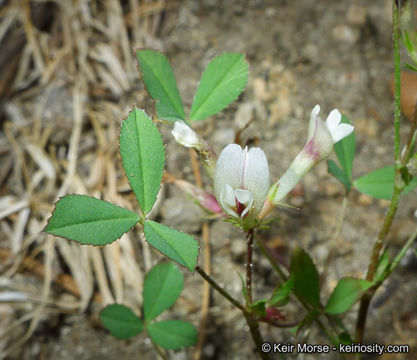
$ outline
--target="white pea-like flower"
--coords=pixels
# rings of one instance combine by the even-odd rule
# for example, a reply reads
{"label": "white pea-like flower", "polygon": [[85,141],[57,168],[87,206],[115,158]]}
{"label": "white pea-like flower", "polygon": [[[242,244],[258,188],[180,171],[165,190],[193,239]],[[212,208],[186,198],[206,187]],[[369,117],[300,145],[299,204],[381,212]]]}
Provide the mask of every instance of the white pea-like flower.
{"label": "white pea-like flower", "polygon": [[351,124],[340,123],[342,117],[340,111],[335,109],[330,112],[325,123],[318,116],[320,110],[320,106],[316,105],[311,112],[307,142],[302,150],[296,157],[282,177],[271,187],[268,193],[269,200],[275,205],[279,203],[294,187],[309,170],[316,164],[321,161],[326,159],[332,153],[334,143],[338,142],[352,133],[354,128]]}
{"label": "white pea-like flower", "polygon": [[247,229],[255,225],[255,218],[261,210],[270,184],[269,175],[269,168],[266,156],[262,149],[255,147],[248,150],[246,146],[243,150],[238,144],[230,144],[223,149],[217,161],[214,174],[214,191],[220,205],[227,215],[237,220],[243,227]]}

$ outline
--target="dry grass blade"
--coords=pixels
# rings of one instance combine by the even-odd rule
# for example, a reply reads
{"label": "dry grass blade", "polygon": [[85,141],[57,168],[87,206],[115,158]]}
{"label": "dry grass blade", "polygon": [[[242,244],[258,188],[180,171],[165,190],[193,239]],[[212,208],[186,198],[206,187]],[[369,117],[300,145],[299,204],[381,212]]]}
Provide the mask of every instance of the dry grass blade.
{"label": "dry grass blade", "polygon": [[[117,0],[110,0],[98,7],[98,2],[91,0],[76,2],[69,0],[47,2],[24,0],[8,3],[0,12],[0,42],[6,51],[0,56],[0,93],[4,120],[4,136],[0,133],[0,244],[3,276],[10,278],[11,285],[16,274],[28,271],[43,278],[42,292],[27,299],[33,309],[12,323],[17,327],[28,326],[14,339],[15,331],[5,335],[3,344],[9,343],[8,354],[20,347],[31,336],[50,306],[66,311],[72,309],[84,310],[90,302],[97,281],[104,304],[115,300],[135,306],[142,291],[144,270],[149,270],[153,264],[148,244],[136,247],[137,235],[128,233],[113,245],[104,249],[86,247],[61,239],[46,237],[40,234],[52,209],[52,202],[60,197],[73,192],[94,195],[135,211],[137,204],[131,191],[121,191],[127,183],[124,177],[117,152],[120,121],[137,98],[143,97],[143,90],[131,96],[139,87],[134,48],[149,42],[149,27],[144,18],[151,16],[154,29],[160,13],[171,7],[171,3],[162,1],[152,2],[129,1],[128,5]],[[56,301],[51,286],[52,282],[62,285],[65,290],[81,298],[73,302]],[[141,265],[136,261],[143,258]]]}

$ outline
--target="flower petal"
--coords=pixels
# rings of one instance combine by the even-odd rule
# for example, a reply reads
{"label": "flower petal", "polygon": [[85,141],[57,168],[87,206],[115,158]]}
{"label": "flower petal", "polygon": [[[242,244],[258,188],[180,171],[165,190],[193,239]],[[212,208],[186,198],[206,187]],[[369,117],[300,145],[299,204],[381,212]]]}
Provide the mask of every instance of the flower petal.
{"label": "flower petal", "polygon": [[249,149],[246,159],[245,169],[243,171],[243,188],[251,192],[253,196],[256,215],[261,210],[270,185],[270,178],[268,162],[264,151],[257,147]]}
{"label": "flower petal", "polygon": [[333,142],[335,143],[348,136],[353,132],[354,128],[352,125],[344,123],[340,124],[339,124],[336,129],[332,134]]}
{"label": "flower petal", "polygon": [[332,131],[336,129],[339,124],[340,124],[342,116],[338,109],[333,109],[329,114],[326,121],[326,124],[330,132],[332,133]]}
{"label": "flower petal", "polygon": [[227,184],[225,184],[219,196],[220,204],[225,212],[229,215],[235,217],[239,217],[239,216],[235,210],[236,206],[235,192],[231,186]]}
{"label": "flower petal", "polygon": [[237,144],[230,144],[223,149],[217,161],[214,174],[214,191],[217,198],[219,198],[222,191],[225,185],[227,184],[232,187],[232,189],[240,188],[241,183],[243,166],[244,160],[246,156],[246,152]]}
{"label": "flower petal", "polygon": [[235,189],[234,193],[237,201],[242,204],[246,206],[240,217],[242,218],[251,210],[253,203],[254,199],[253,195],[250,191],[241,189]]}
{"label": "flower petal", "polygon": [[316,128],[317,124],[316,125],[316,120],[320,111],[320,107],[317,103],[317,105],[315,105],[311,113],[310,117],[308,133],[308,139],[309,139],[313,136],[315,128]]}

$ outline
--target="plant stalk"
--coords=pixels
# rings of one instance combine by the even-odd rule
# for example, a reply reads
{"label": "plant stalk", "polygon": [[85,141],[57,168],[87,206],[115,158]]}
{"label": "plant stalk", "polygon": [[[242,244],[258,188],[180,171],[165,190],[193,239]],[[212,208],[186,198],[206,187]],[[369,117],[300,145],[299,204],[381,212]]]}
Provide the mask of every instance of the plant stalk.
{"label": "plant stalk", "polygon": [[[394,187],[394,189],[390,204],[381,229],[378,234],[377,239],[374,245],[367,273],[366,280],[373,281],[382,248],[386,246],[385,241],[395,216],[398,207],[400,195],[402,191],[402,188]],[[357,321],[355,338],[356,342],[362,342],[364,334],[368,309],[372,298],[380,284],[379,285],[371,287],[368,291],[363,294],[361,298]]]}
{"label": "plant stalk", "polygon": [[252,272],[253,264],[252,260],[253,256],[253,247],[254,235],[254,231],[255,230],[251,229],[247,231],[247,251],[246,272],[246,286],[248,306],[252,304],[253,300],[252,295]]}
{"label": "plant stalk", "polygon": [[400,60],[400,51],[399,16],[399,4],[398,0],[393,0],[392,3],[393,42],[394,62],[395,71],[394,69],[395,84],[394,107],[394,125],[395,147],[395,158],[396,164],[400,158],[400,127],[401,105],[401,73],[400,69],[401,65]]}
{"label": "plant stalk", "polygon": [[248,311],[240,302],[235,299],[225,290],[210,276],[204,272],[205,271],[198,266],[195,269],[212,287],[224,297],[233,305],[241,310],[245,318],[250,330],[255,345],[260,357],[265,360],[269,359],[269,355],[261,351],[263,342],[259,329],[259,324],[257,319],[254,314]]}
{"label": "plant stalk", "polygon": [[218,292],[224,297],[233,305],[243,311],[245,310],[244,306],[238,301],[235,299],[225,290],[209,275],[202,269],[198,266],[195,269],[203,278],[205,280]]}
{"label": "plant stalk", "polygon": [[[382,249],[386,246],[386,238],[393,222],[398,206],[401,193],[404,187],[400,172],[400,125],[401,105],[400,107],[401,93],[400,54],[399,45],[399,1],[393,0],[392,9],[394,55],[395,77],[395,94],[394,98],[395,104],[394,111],[395,161],[395,179],[393,192],[387,213],[374,245],[369,264],[367,273],[366,280],[373,281]],[[356,342],[363,342],[367,314],[372,298],[380,284],[376,284],[363,294],[361,298],[357,321],[355,338]]]}
{"label": "plant stalk", "polygon": [[[269,261],[271,265],[279,275],[284,282],[288,280],[288,278],[281,269],[275,260],[272,256],[266,244],[264,244],[261,240],[255,239],[260,248],[262,253],[264,254]],[[320,319],[316,318],[315,321],[319,327],[334,345],[338,345],[339,343],[337,337],[333,336],[326,326],[323,323]],[[301,297],[296,294],[294,294],[299,302],[307,311],[311,310],[307,304]]]}

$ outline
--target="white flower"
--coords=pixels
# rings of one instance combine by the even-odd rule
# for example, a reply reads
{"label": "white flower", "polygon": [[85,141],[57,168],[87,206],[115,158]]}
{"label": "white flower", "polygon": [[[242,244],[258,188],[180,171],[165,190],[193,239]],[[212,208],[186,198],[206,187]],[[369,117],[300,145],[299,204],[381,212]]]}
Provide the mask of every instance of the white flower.
{"label": "white flower", "polygon": [[230,216],[237,219],[245,227],[250,227],[254,225],[254,219],[261,210],[270,184],[268,162],[264,151],[259,148],[243,149],[238,144],[230,144],[223,149],[217,161],[214,174],[214,191],[219,203],[225,212]]}
{"label": "white flower", "polygon": [[352,133],[354,129],[352,125],[341,123],[341,113],[336,109],[331,111],[325,123],[318,116],[320,110],[320,106],[316,105],[311,112],[307,142],[302,150],[297,156],[284,174],[270,189],[267,196],[274,205],[278,204],[294,187],[301,179],[314,165],[328,157],[332,153],[334,144]]}
{"label": "white flower", "polygon": [[354,128],[351,124],[340,123],[342,116],[339,110],[335,109],[330,112],[325,123],[319,118],[320,106],[316,105],[311,112],[309,125],[308,138],[306,146],[308,151],[310,151],[310,155],[315,159],[320,158],[319,161],[329,156],[333,150],[333,144],[339,141],[353,132]]}
{"label": "white flower", "polygon": [[183,121],[179,120],[174,123],[174,129],[171,131],[176,141],[180,144],[186,147],[191,148],[195,148],[200,149],[198,148],[204,147],[204,142],[198,134],[189,126]]}

